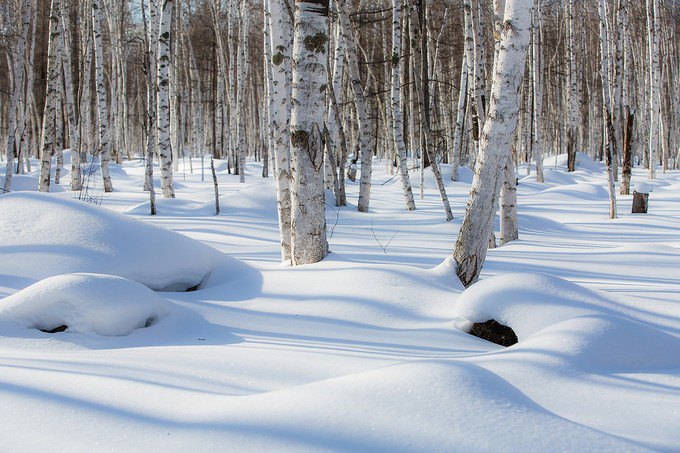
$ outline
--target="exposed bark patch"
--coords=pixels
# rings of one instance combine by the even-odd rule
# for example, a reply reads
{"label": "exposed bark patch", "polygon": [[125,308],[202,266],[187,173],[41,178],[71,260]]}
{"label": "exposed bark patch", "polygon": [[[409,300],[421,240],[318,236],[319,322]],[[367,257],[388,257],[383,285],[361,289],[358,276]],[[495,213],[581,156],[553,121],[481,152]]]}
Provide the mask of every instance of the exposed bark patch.
{"label": "exposed bark patch", "polygon": [[499,345],[506,347],[516,344],[518,339],[514,331],[510,327],[503,325],[492,319],[482,323],[474,323],[469,333],[474,336],[478,337]]}
{"label": "exposed bark patch", "polygon": [[278,66],[283,63],[284,59],[284,57],[283,53],[279,52],[272,56],[272,63],[276,66]]}

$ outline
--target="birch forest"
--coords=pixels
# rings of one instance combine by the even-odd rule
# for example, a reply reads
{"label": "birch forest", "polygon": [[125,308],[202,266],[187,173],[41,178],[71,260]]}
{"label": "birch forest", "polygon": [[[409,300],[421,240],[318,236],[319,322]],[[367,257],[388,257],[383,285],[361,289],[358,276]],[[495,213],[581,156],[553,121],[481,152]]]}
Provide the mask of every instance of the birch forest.
{"label": "birch forest", "polygon": [[[535,161],[535,180],[542,182],[545,157],[567,153],[567,171],[574,171],[578,151],[605,163],[610,184],[610,217],[616,217],[616,180],[621,194],[630,194],[632,166],[645,166],[651,178],[680,164],[680,45],[675,33],[680,23],[680,5],[675,0],[513,1],[523,8],[515,18],[504,18],[507,2],[397,0],[373,1],[205,0],[7,0],[0,11],[0,136],[7,164],[3,192],[12,191],[12,174],[31,172],[31,157],[40,160],[39,190],[45,192],[60,182],[64,149],[70,150],[70,187],[72,191],[114,190],[108,163],[142,158],[146,163],[145,185],[155,214],[154,178],[159,178],[162,197],[174,198],[173,174],[182,162],[199,156],[203,162],[222,158],[243,183],[248,162],[262,162],[262,178],[274,177],[277,186],[282,259],[304,264],[321,260],[327,251],[323,188],[333,190],[337,206],[346,204],[345,179],[360,177],[358,212],[370,210],[372,164],[376,157],[401,179],[405,209],[416,210],[417,200],[411,181],[433,172],[447,221],[454,218],[443,180],[456,180],[459,165],[475,168],[478,176],[456,253],[459,264],[474,255],[478,269],[483,261],[483,243],[473,225],[489,225],[500,199],[501,244],[518,237],[514,211],[515,167]],[[508,68],[513,98],[497,113],[493,102],[506,95],[493,87],[502,82],[497,63],[505,30],[508,46],[516,46],[515,64]],[[465,234],[472,234],[477,253],[464,248]],[[219,187],[215,179],[216,210],[219,214]],[[450,174],[442,174],[440,164],[451,164]],[[496,242],[490,226],[486,227],[491,243]],[[487,136],[501,133],[498,144]]]}
{"label": "birch forest", "polygon": [[680,0],[0,0],[0,450],[5,451],[223,451],[679,451],[680,435]]}

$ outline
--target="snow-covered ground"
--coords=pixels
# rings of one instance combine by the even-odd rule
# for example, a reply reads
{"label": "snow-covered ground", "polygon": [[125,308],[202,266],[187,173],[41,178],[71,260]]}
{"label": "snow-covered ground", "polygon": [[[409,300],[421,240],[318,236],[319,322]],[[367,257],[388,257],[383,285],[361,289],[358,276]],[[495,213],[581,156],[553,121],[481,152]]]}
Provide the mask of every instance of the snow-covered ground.
{"label": "snow-covered ground", "polygon": [[[213,216],[212,182],[207,168],[202,182],[200,160],[179,162],[175,200],[158,200],[159,215],[151,219],[142,185],[143,163],[135,160],[112,168],[115,192],[104,195],[95,176],[88,195],[102,201],[103,208],[73,200],[65,170],[63,190],[50,195],[21,192],[0,196],[0,309],[0,451],[96,451],[367,450],[490,451],[679,450],[680,437],[680,172],[670,172],[653,181],[649,215],[630,215],[632,196],[619,196],[618,220],[608,220],[608,200],[601,166],[580,155],[577,172],[566,174],[562,157],[546,159],[546,183],[540,184],[521,167],[519,191],[520,240],[490,251],[480,282],[463,293],[446,259],[452,250],[469,191],[470,171],[461,168],[461,182],[446,182],[456,220],[447,224],[431,175],[426,175],[424,200],[416,197],[417,211],[405,212],[398,178],[390,176],[383,162],[376,161],[370,214],[356,213],[357,185],[348,182],[349,206],[327,209],[331,254],[320,264],[291,268],[280,265],[273,183],[260,177],[261,165],[249,163],[245,186],[226,172],[226,163],[218,162],[222,215]],[[514,326],[520,343],[504,349],[463,332],[473,322],[491,318]],[[645,170],[635,168],[633,183],[646,181]],[[28,175],[17,184],[22,191],[32,188]],[[69,326],[65,332],[42,333],[61,326]]]}

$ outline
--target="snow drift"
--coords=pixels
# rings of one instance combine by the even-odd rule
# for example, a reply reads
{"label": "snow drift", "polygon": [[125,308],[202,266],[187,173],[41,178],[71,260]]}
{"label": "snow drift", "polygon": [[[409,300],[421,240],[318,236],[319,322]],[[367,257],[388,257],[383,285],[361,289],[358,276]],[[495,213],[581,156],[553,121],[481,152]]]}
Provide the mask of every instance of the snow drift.
{"label": "snow drift", "polygon": [[220,253],[208,246],[182,235],[94,205],[75,200],[56,197],[46,194],[25,192],[8,194],[0,197],[0,241],[3,245],[3,258],[0,262],[0,275],[22,278],[34,281],[61,274],[79,272],[89,272],[115,275],[136,281],[154,290],[167,291],[182,291],[199,285],[218,265],[237,267],[241,263]]}
{"label": "snow drift", "polygon": [[107,336],[118,336],[127,335],[136,329],[150,326],[169,312],[169,302],[139,283],[119,277],[108,275],[83,273],[60,275],[48,278],[30,286],[0,301],[0,320],[9,321],[24,327],[48,331],[67,327],[68,331],[80,333],[92,332]]}

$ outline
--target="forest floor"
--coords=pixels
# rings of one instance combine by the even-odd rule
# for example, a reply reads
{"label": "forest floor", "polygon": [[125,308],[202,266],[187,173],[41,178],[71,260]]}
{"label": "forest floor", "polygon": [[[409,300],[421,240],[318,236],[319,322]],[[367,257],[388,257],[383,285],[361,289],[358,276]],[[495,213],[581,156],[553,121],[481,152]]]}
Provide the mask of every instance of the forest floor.
{"label": "forest floor", "polygon": [[[246,184],[226,172],[226,162],[216,161],[223,213],[214,217],[212,183],[207,160],[203,182],[199,160],[181,162],[175,175],[177,200],[159,200],[157,217],[148,216],[147,194],[141,191],[144,165],[138,160],[113,166],[114,193],[103,195],[95,176],[89,193],[105,207],[139,223],[113,216],[108,229],[94,225],[84,232],[76,228],[77,206],[69,204],[43,208],[62,223],[60,233],[16,231],[11,210],[46,200],[32,193],[10,206],[13,194],[0,197],[0,295],[25,308],[21,316],[0,306],[0,451],[61,451],[368,450],[489,451],[678,450],[680,440],[680,171],[658,174],[647,215],[630,215],[632,196],[618,196],[619,219],[609,220],[605,175],[601,165],[580,154],[576,173],[565,172],[563,156],[546,159],[546,183],[539,184],[520,167],[519,210],[520,240],[490,251],[480,281],[464,294],[448,263],[467,200],[472,174],[461,168],[461,182],[448,181],[449,166],[444,168],[455,220],[447,223],[431,175],[426,174],[424,199],[416,197],[417,211],[405,212],[399,179],[388,174],[385,162],[375,161],[370,213],[356,212],[357,184],[348,182],[348,207],[326,209],[331,253],[322,263],[294,268],[281,265],[273,180],[260,178],[261,165],[248,162]],[[105,336],[88,329],[88,319],[99,314],[124,329],[124,314],[87,300],[87,293],[76,288],[60,308],[50,308],[50,295],[71,284],[60,281],[37,296],[23,289],[47,276],[71,272],[111,273],[144,283],[158,269],[170,283],[203,266],[211,273],[194,292],[149,291],[154,322],[127,335]],[[506,349],[464,333],[465,328],[487,316],[514,326],[520,341]],[[81,329],[49,334],[16,323],[27,316],[60,317],[67,306],[78,316],[90,309]],[[181,241],[165,235],[149,246],[132,237],[141,221],[174,230],[194,241]],[[144,296],[147,287],[130,288],[107,290],[105,301]],[[75,197],[66,190],[49,195],[48,203]],[[80,247],[77,255],[52,243],[71,241]],[[86,261],[105,248],[110,254],[95,266]],[[644,168],[634,168],[633,184],[647,180]],[[204,244],[234,259],[224,262],[212,255]],[[417,173],[411,176],[418,195]],[[32,212],[37,222],[46,213]]]}

